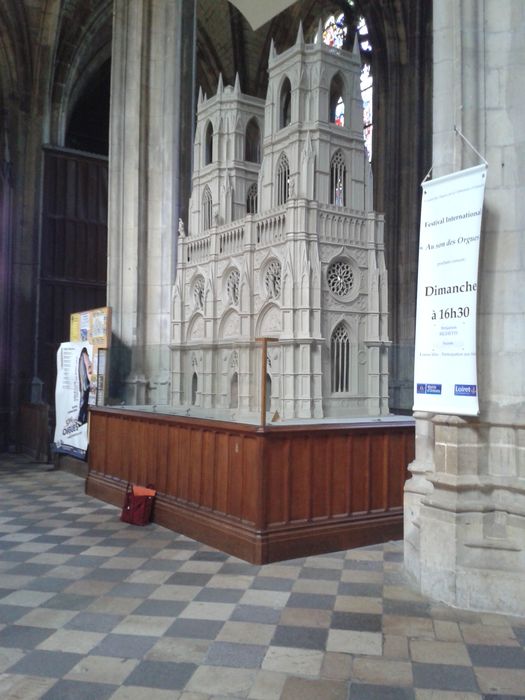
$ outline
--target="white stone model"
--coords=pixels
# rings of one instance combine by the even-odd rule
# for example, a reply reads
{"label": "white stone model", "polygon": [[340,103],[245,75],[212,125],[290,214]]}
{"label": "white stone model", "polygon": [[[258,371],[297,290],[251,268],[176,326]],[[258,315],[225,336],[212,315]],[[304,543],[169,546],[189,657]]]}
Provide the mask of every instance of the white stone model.
{"label": "white stone model", "polygon": [[388,413],[387,272],[384,265],[383,218],[372,210],[371,172],[364,144],[360,76],[361,65],[357,45],[353,53],[328,47],[321,42],[306,44],[300,27],[295,45],[277,56],[272,43],[269,59],[269,82],[266,101],[240,93],[238,76],[234,87],[224,87],[220,77],[216,96],[208,98],[199,93],[188,231],[178,239],[177,275],[173,298],[172,337],[172,407],[190,409],[207,415],[245,417],[258,415],[261,409],[261,345],[256,339],[269,338],[266,373],[267,410],[285,419],[380,415]]}

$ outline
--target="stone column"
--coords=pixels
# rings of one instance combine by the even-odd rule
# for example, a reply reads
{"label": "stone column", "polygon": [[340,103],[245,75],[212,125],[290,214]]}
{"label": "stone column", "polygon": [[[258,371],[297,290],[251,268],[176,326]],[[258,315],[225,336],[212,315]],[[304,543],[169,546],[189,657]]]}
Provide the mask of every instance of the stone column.
{"label": "stone column", "polygon": [[188,36],[194,37],[194,4],[189,0],[115,0],[114,11],[110,137],[108,276],[108,304],[112,307],[114,338],[111,369],[119,375],[120,398],[130,403],[169,403],[169,354],[171,298],[176,266],[176,238],[181,205],[180,193],[187,190],[189,164],[183,161],[184,172],[180,172],[182,147],[187,142],[190,149],[191,129],[187,113],[193,102],[193,81],[181,77],[192,71],[194,42],[189,43]]}
{"label": "stone column", "polygon": [[478,309],[478,380],[480,404],[480,417],[430,416],[417,421],[417,438],[425,440],[434,471],[419,474],[412,464],[413,478],[407,484],[405,500],[405,542],[407,570],[415,576],[423,593],[461,607],[525,615],[525,413],[523,399],[525,392],[525,307],[522,229],[525,218],[525,137],[521,118],[525,109],[525,5],[519,0],[502,3],[497,0],[435,0],[434,5],[434,177],[477,164],[480,159],[454,130],[455,125],[489,162],[482,225]]}

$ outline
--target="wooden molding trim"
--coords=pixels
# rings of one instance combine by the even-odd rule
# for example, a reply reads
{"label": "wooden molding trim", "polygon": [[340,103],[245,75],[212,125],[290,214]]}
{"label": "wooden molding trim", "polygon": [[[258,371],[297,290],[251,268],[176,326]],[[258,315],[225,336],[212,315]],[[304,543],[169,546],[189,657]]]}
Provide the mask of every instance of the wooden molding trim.
{"label": "wooden molding trim", "polygon": [[[387,513],[355,515],[343,518],[336,522],[332,519],[290,524],[258,531],[252,526],[241,523],[237,520],[187,503],[181,505],[175,498],[159,493],[156,498],[153,514],[153,521],[160,525],[214,547],[254,564],[263,564],[310,555],[342,550],[401,538],[403,531],[403,515],[401,507]],[[120,480],[91,471],[86,481],[86,494],[118,506],[122,505],[127,484]]]}

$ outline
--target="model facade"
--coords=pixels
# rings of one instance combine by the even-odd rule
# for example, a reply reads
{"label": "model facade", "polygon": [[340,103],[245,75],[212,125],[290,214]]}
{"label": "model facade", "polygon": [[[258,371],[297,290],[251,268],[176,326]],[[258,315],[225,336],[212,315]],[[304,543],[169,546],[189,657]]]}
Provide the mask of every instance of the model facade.
{"label": "model facade", "polygon": [[[305,44],[301,27],[295,45],[279,55],[270,47],[268,93],[265,101],[241,93],[238,78],[232,88],[219,80],[217,93],[212,99],[199,94],[188,232],[180,224],[172,325],[172,406],[201,414],[240,418],[259,415],[265,382],[269,415],[287,419],[380,415],[388,412],[388,384],[387,275],[384,262],[383,217],[373,212],[370,168],[363,140],[359,53],[329,48],[320,41]],[[261,354],[261,338],[270,338],[266,359]]]}

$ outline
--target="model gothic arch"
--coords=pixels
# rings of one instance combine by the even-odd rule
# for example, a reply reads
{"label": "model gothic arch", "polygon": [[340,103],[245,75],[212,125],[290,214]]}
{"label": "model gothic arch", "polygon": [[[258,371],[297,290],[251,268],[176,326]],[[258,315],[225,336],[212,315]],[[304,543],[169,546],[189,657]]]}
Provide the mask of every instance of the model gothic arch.
{"label": "model gothic arch", "polygon": [[336,327],[332,333],[330,343],[330,365],[331,387],[332,393],[345,393],[349,392],[351,388],[350,381],[351,346],[348,328],[344,322],[340,322]]}
{"label": "model gothic arch", "polygon": [[330,203],[337,206],[346,206],[346,192],[347,170],[344,154],[340,148],[332,156],[330,164]]}
{"label": "model gothic arch", "polygon": [[276,205],[279,206],[286,203],[289,197],[290,189],[290,165],[287,157],[285,153],[282,153],[279,158],[277,165],[276,176]]}
{"label": "model gothic arch", "polygon": [[280,97],[279,104],[280,108],[279,115],[279,126],[281,129],[286,127],[291,123],[292,97],[292,89],[289,77],[285,77],[282,83],[280,91]]}
{"label": "model gothic arch", "polygon": [[258,209],[258,188],[257,183],[252,183],[249,187],[247,192],[246,203],[246,214],[253,214],[257,213]]}
{"label": "model gothic arch", "polygon": [[245,134],[245,160],[249,162],[260,163],[261,151],[261,132],[256,118],[252,117],[247,124]]}
{"label": "model gothic arch", "polygon": [[340,72],[337,72],[332,78],[330,83],[329,100],[329,121],[340,126],[345,126],[345,91],[343,78]]}
{"label": "model gothic arch", "polygon": [[213,155],[214,146],[213,142],[214,138],[214,131],[212,122],[210,121],[207,125],[205,129],[204,148],[204,165],[208,165],[212,163],[214,154]]}
{"label": "model gothic arch", "polygon": [[202,202],[202,226],[203,230],[208,230],[212,227],[213,219],[213,205],[212,196],[210,188],[206,186],[203,193]]}

